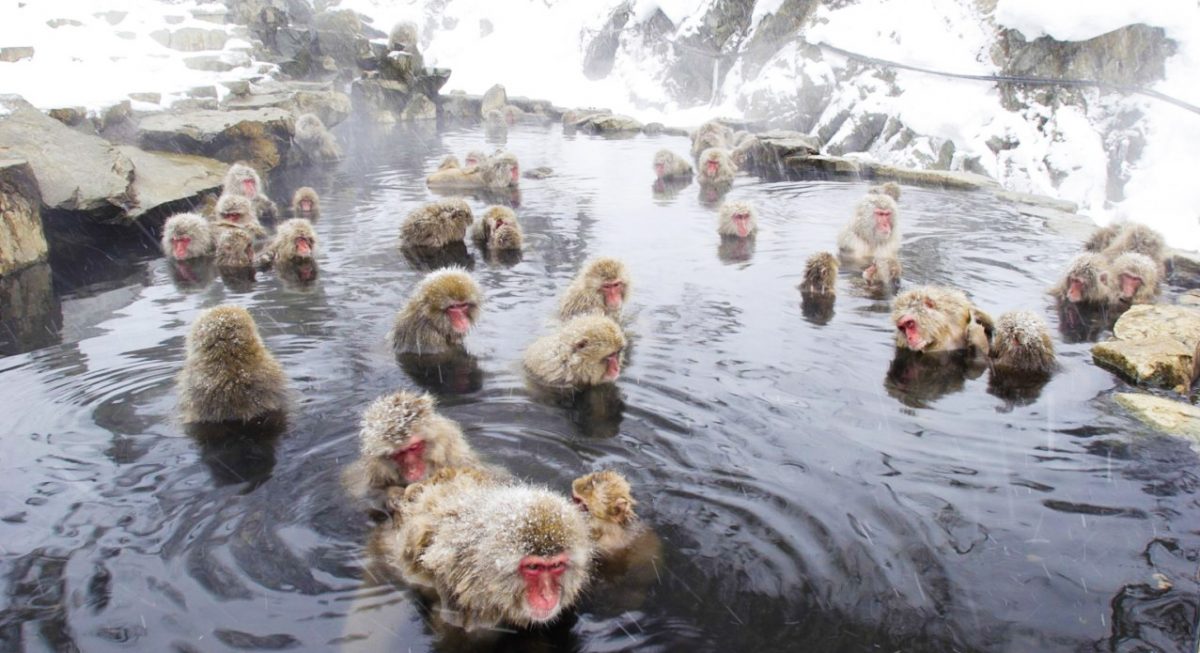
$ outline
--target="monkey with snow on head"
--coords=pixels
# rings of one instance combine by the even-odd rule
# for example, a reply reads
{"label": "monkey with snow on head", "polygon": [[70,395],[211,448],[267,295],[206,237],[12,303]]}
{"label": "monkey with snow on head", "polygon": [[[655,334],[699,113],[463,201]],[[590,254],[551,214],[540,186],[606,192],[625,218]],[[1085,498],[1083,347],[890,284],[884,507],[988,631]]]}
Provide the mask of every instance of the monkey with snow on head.
{"label": "monkey with snow on head", "polygon": [[727,150],[720,148],[710,148],[703,151],[698,162],[698,181],[701,186],[716,188],[726,188],[732,184],[735,174],[735,168]]}
{"label": "monkey with snow on head", "polygon": [[400,237],[404,247],[420,247],[439,248],[454,243],[462,242],[474,218],[468,203],[460,199],[444,199],[423,205],[412,211],[405,219],[400,228]]}
{"label": "monkey with snow on head", "polygon": [[249,421],[268,414],[282,412],[286,406],[286,378],[281,367],[264,345],[253,319],[245,309],[237,306],[225,305],[205,311],[193,323],[186,340],[186,358],[178,380],[180,414],[183,422]]}
{"label": "monkey with snow on head", "polygon": [[405,306],[398,313],[388,339],[396,354],[443,354],[461,347],[463,339],[478,319],[482,297],[479,287],[466,271],[458,268],[445,268],[429,274],[418,283]]}
{"label": "monkey with snow on head", "polygon": [[307,161],[314,162],[336,161],[342,158],[342,152],[333,135],[326,127],[319,117],[311,113],[304,113],[295,120],[295,129],[294,142]]}
{"label": "monkey with snow on head", "polygon": [[719,209],[718,232],[722,237],[741,238],[753,237],[757,232],[757,210],[749,202],[726,202]]}
{"label": "monkey with snow on head", "polygon": [[193,213],[183,213],[171,217],[164,224],[161,244],[164,256],[179,261],[213,255],[215,244],[210,225],[203,217]]}
{"label": "monkey with snow on head", "polygon": [[835,293],[835,287],[839,266],[835,257],[827,252],[818,252],[807,259],[800,288],[802,294],[812,295],[822,297],[833,297]]}
{"label": "monkey with snow on head", "polygon": [[616,381],[620,373],[626,340],[619,325],[611,319],[600,314],[585,314],[567,320],[554,333],[541,337],[529,346],[524,355],[524,366],[529,378],[536,386],[559,389],[581,389]]}

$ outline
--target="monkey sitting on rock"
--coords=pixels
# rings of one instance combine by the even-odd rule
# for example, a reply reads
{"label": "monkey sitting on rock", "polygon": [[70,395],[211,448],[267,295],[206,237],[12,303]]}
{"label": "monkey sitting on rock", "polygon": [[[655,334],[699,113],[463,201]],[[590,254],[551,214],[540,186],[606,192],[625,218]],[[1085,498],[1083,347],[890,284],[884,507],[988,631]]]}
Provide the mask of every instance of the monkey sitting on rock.
{"label": "monkey sitting on rock", "polygon": [[311,113],[305,113],[297,118],[294,125],[295,133],[293,138],[295,145],[307,162],[314,163],[333,161],[342,159],[342,152],[335,138],[318,116]]}

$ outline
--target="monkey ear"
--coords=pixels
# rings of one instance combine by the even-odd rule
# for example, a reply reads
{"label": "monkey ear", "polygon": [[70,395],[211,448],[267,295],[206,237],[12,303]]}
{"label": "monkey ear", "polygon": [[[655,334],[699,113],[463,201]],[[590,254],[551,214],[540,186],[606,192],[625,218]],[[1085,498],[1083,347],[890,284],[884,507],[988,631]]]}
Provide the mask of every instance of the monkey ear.
{"label": "monkey ear", "polygon": [[612,517],[623,519],[627,516],[630,510],[630,501],[624,498],[618,498],[613,503],[609,511]]}
{"label": "monkey ear", "polygon": [[586,338],[576,341],[574,348],[577,352],[578,351],[586,347],[590,343]]}

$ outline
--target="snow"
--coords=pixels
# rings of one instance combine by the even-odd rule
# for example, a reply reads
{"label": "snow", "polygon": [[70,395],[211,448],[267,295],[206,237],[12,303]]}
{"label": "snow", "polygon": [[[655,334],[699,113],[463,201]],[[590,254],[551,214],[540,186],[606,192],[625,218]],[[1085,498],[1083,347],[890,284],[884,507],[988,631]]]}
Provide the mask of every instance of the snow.
{"label": "snow", "polygon": [[1125,26],[1139,23],[1171,29],[1182,18],[1197,12],[1196,4],[1191,0],[1007,0],[998,0],[995,11],[995,19],[998,25],[1018,30],[1029,41],[1046,34],[1059,41],[1078,41],[1087,40]]}

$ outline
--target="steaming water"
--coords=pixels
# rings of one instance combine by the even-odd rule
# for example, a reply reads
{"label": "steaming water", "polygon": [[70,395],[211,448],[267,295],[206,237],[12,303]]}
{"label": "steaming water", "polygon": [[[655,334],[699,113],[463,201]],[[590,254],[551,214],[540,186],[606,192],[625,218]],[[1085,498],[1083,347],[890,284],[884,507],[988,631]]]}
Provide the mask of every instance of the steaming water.
{"label": "steaming water", "polygon": [[[1033,401],[1006,400],[988,392],[987,374],[970,379],[949,370],[888,374],[893,355],[887,302],[870,298],[844,272],[829,320],[804,315],[795,286],[807,255],[828,248],[866,186],[841,183],[760,183],[741,177],[728,197],[758,203],[762,230],[752,250],[720,249],[713,208],[702,203],[694,184],[669,197],[653,195],[649,159],[660,146],[687,152],[684,139],[563,137],[556,128],[514,130],[506,143],[528,167],[551,165],[553,178],[523,181],[518,212],[529,239],[525,257],[511,268],[487,262],[472,246],[474,273],[487,294],[482,320],[467,342],[479,366],[418,374],[483,454],[528,479],[566,491],[573,476],[611,466],[631,478],[642,515],[663,541],[663,558],[649,577],[594,591],[560,627],[541,633],[500,638],[497,649],[606,651],[981,650],[996,651],[1185,650],[1194,634],[1199,519],[1195,454],[1177,441],[1151,434],[1104,398],[1122,383],[1092,364],[1087,343],[1058,344],[1063,369]],[[103,255],[59,263],[49,346],[44,327],[8,349],[42,348],[0,359],[0,431],[7,437],[0,505],[0,562],[8,598],[0,619],[0,642],[10,649],[202,651],[287,648],[419,651],[460,646],[453,635],[431,631],[421,606],[403,589],[361,587],[368,525],[340,494],[339,473],[356,454],[356,418],[373,397],[416,384],[383,345],[392,316],[420,275],[396,248],[397,223],[415,204],[432,199],[422,180],[442,156],[488,145],[479,130],[345,134],[352,157],[333,170],[292,172],[272,188],[280,201],[302,182],[321,191],[320,279],[304,292],[265,274],[252,286],[178,287],[165,261],[150,254],[118,266]],[[956,282],[990,312],[1029,307],[1059,325],[1043,292],[1079,245],[986,195],[907,189],[901,203],[907,282]],[[227,301],[248,307],[298,393],[288,428],[275,442],[246,447],[201,447],[171,418],[185,331],[200,310]],[[633,275],[630,361],[614,392],[591,394],[573,405],[549,405],[529,397],[519,370],[520,352],[547,324],[561,290],[587,257],[606,254],[623,257]]]}

